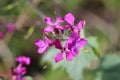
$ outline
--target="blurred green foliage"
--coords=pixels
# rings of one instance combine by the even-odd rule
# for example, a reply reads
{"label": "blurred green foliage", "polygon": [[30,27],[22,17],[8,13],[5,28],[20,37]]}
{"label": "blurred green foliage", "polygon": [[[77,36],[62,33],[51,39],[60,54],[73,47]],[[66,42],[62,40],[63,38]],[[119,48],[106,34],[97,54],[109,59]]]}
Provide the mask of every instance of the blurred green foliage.
{"label": "blurred green foliage", "polygon": [[118,0],[108,0],[110,1],[106,0],[103,0],[106,5],[107,8],[114,10],[116,10],[120,8],[120,4],[119,6],[120,1]]}
{"label": "blurred green foliage", "polygon": [[115,54],[111,53],[109,53],[107,54],[102,57],[101,58],[100,64],[98,66],[95,70],[86,70],[84,74],[86,75],[84,75],[85,79],[86,80],[114,80],[112,79],[119,80],[120,78],[119,74],[120,72],[120,68],[119,70],[120,64],[120,59],[118,58],[120,58],[117,54],[113,53]]}

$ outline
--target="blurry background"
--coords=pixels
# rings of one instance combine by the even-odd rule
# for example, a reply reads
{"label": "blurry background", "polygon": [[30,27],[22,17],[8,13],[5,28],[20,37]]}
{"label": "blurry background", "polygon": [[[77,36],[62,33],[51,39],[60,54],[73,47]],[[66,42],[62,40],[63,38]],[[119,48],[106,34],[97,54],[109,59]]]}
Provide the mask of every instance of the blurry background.
{"label": "blurry background", "polygon": [[[4,37],[0,39],[0,76],[2,76],[9,79],[10,80],[11,76],[10,73],[10,69],[11,67],[16,65],[17,64],[14,60],[15,55],[16,56],[23,55],[30,56],[32,60],[31,64],[32,65],[28,66],[28,71],[27,75],[33,76],[33,80],[72,80],[65,71],[63,68],[62,70],[59,68],[53,71],[51,68],[51,64],[41,62],[41,57],[45,55],[38,55],[36,46],[34,45],[34,41],[38,39],[42,38],[42,28],[45,27],[45,23],[43,22],[43,18],[46,16],[50,16],[54,19],[59,16],[65,17],[63,16],[69,12],[70,12],[74,14],[76,18],[76,23],[81,19],[87,20],[86,21],[85,30],[86,36],[94,36],[97,38],[99,45],[99,52],[101,56],[100,58],[96,60],[92,63],[90,68],[84,70],[84,75],[85,73],[84,79],[87,80],[120,80],[120,4],[119,6],[120,0],[0,0],[0,31],[4,32]],[[14,32],[5,32],[4,29],[5,25],[9,23],[13,23],[16,27],[16,31]]]}

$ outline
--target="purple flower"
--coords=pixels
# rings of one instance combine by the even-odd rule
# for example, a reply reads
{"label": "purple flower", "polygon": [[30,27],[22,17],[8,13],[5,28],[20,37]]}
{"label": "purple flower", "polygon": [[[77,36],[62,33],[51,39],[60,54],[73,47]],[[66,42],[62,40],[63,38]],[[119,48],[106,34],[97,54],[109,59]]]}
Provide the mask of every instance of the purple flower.
{"label": "purple flower", "polygon": [[74,31],[76,33],[78,33],[83,29],[85,22],[84,20],[80,20],[78,24],[75,26]]}
{"label": "purple flower", "polygon": [[26,67],[23,66],[25,65],[29,65],[30,63],[30,58],[29,57],[21,56],[20,57],[16,57],[16,61],[19,62],[19,66],[18,64],[17,68],[13,68],[12,66],[11,71],[11,72],[13,76],[13,80],[26,80],[22,77],[26,74],[27,70],[26,72]]}
{"label": "purple flower", "polygon": [[53,42],[55,41],[50,40],[46,35],[45,37],[45,41],[41,40],[39,40],[35,41],[35,45],[38,47],[38,53],[40,53],[40,54],[47,51],[48,48],[54,44]]}
{"label": "purple flower", "polygon": [[41,40],[37,40],[35,43],[35,44],[38,48],[38,53],[40,53],[40,54],[46,51],[47,51],[47,50],[49,46],[48,42],[46,41]]}
{"label": "purple flower", "polygon": [[11,69],[13,77],[13,80],[26,80],[22,77],[26,74],[26,67],[23,67],[22,64],[19,64],[17,68],[16,69],[12,67]]}
{"label": "purple flower", "polygon": [[56,63],[62,60],[63,60],[63,55],[65,52],[66,56],[66,60],[72,61],[73,57],[74,56],[70,53],[73,53],[69,50],[68,49],[65,45],[63,48],[59,39],[56,39],[54,42],[55,48],[59,49],[61,52],[57,54],[54,58],[54,59]]}
{"label": "purple flower", "polygon": [[15,27],[13,23],[8,23],[6,26],[6,30],[10,32],[15,32],[16,28],[15,30]]}
{"label": "purple flower", "polygon": [[63,55],[65,52],[66,56],[66,60],[72,61],[74,56],[73,55],[71,51],[65,50],[61,50],[61,52],[57,54],[54,58],[54,59],[56,63],[62,60],[63,60]]}
{"label": "purple flower", "polygon": [[4,38],[4,34],[1,30],[0,32],[0,39],[3,39]]}
{"label": "purple flower", "polygon": [[[72,61],[74,57],[76,57],[79,52],[79,49],[84,47],[87,43],[87,39],[86,41],[85,39],[80,37],[80,34],[79,34],[82,29],[83,29],[85,22],[84,20],[80,20],[77,25],[74,24],[75,18],[73,14],[71,13],[69,13],[65,15],[64,19],[63,21],[61,17],[58,17],[54,23],[52,20],[52,18],[48,17],[45,18],[45,23],[46,23],[48,27],[44,28],[43,32],[45,39],[45,41],[41,40],[36,41],[35,44],[38,48],[38,53],[40,53],[40,54],[46,51],[47,51],[47,50],[50,46],[54,46],[55,48],[60,50],[60,51],[54,58],[54,59],[56,63],[62,60],[63,60],[63,54],[67,55],[66,56],[66,60]],[[64,46],[62,43],[64,42],[66,42]],[[64,22],[64,24],[60,24],[62,23]]]}
{"label": "purple flower", "polygon": [[61,44],[61,41],[59,39],[55,39],[54,42],[55,48],[58,49],[62,50],[63,48]]}
{"label": "purple flower", "polygon": [[82,38],[80,38],[79,34],[75,33],[73,33],[68,39],[65,46],[64,47],[63,49],[62,46],[63,45],[61,45],[59,40],[55,41],[55,47],[60,50],[62,51],[57,55],[56,55],[54,59],[56,63],[57,62],[61,61],[63,58],[63,53],[67,54],[66,55],[66,60],[72,61],[73,59],[73,57],[77,56],[78,52],[79,52],[79,48],[80,48],[84,47],[87,43],[87,40],[86,40]]}
{"label": "purple flower", "polygon": [[74,22],[75,18],[73,14],[71,13],[67,13],[69,14],[66,14],[64,18],[66,22],[70,24],[71,25],[66,27],[68,28],[72,28],[70,29],[74,31],[72,32],[78,33],[83,29],[85,22],[84,20],[80,20],[78,24],[75,26],[74,27]]}
{"label": "purple flower", "polygon": [[64,18],[66,19],[64,20],[70,24],[70,25],[74,25],[74,21],[75,19],[73,14],[71,13],[67,13],[69,14],[66,14]]}
{"label": "purple flower", "polygon": [[43,37],[45,37],[45,41],[51,46],[53,45],[53,41],[51,40],[46,36]]}
{"label": "purple flower", "polygon": [[29,57],[21,56],[20,57],[16,57],[15,60],[20,63],[22,64],[29,65],[30,63],[30,58]]}
{"label": "purple flower", "polygon": [[71,51],[67,51],[65,52],[66,54],[66,59],[70,61],[71,61],[73,60],[73,56]]}
{"label": "purple flower", "polygon": [[63,30],[64,28],[63,27],[59,25],[59,23],[64,22],[61,17],[58,17],[55,22],[53,22],[51,17],[47,17],[45,18],[45,22],[48,26],[46,29],[45,27],[43,31],[45,32],[43,33],[50,32],[51,32],[55,29],[59,30]]}
{"label": "purple flower", "polygon": [[73,56],[76,56],[78,54],[79,50],[79,48],[80,48],[84,47],[87,43],[87,40],[86,40],[82,38],[80,38],[79,34],[73,33],[69,38],[67,41],[66,46],[67,48],[68,46],[68,49],[72,52]]}
{"label": "purple flower", "polygon": [[57,54],[54,58],[54,59],[56,63],[62,60],[63,60],[63,52],[61,52]]}

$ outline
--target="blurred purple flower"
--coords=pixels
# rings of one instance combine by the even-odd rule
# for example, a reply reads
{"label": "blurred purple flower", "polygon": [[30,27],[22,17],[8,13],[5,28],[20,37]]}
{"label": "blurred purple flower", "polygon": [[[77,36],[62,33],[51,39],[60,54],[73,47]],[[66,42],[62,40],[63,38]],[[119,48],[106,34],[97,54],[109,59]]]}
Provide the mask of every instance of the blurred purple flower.
{"label": "blurred purple flower", "polygon": [[0,32],[0,39],[3,39],[4,38],[4,34],[1,30]]}
{"label": "blurred purple flower", "polygon": [[13,77],[13,80],[24,80],[23,76],[26,74],[26,67],[23,67],[22,64],[19,64],[17,68],[15,69],[16,68],[11,68],[12,73]]}
{"label": "blurred purple flower", "polygon": [[35,44],[38,48],[38,53],[40,53],[40,54],[47,51],[48,48],[54,44],[54,41],[50,40],[46,35],[45,37],[45,41],[41,40],[39,40],[35,41]]}
{"label": "blurred purple flower", "polygon": [[41,40],[37,40],[35,43],[35,44],[38,48],[38,53],[40,53],[40,54],[46,51],[47,51],[47,50],[49,46],[48,42],[46,41]]}
{"label": "blurred purple flower", "polygon": [[19,66],[18,64],[17,68],[13,68],[12,66],[11,71],[11,72],[13,76],[13,80],[26,80],[22,77],[26,74],[27,70],[26,72],[26,67],[22,66],[25,65],[29,65],[30,63],[30,58],[29,57],[21,56],[20,57],[16,57],[16,61],[19,62]]}
{"label": "blurred purple flower", "polygon": [[20,63],[22,64],[29,65],[30,63],[30,58],[29,57],[21,56],[20,57],[16,57],[15,60]]}
{"label": "blurred purple flower", "polygon": [[6,30],[10,32],[15,32],[16,28],[15,30],[15,25],[12,23],[8,23],[6,26]]}

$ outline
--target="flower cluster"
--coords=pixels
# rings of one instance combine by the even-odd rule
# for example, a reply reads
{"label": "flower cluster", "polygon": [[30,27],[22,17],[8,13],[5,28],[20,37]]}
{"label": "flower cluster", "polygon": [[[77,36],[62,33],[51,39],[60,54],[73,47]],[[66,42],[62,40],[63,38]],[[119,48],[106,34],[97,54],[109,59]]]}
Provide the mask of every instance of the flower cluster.
{"label": "flower cluster", "polygon": [[[71,13],[69,13],[65,15],[64,19],[63,19],[60,17],[57,18],[56,21],[53,21],[52,18],[48,17],[45,18],[45,22],[47,25],[47,27],[43,29],[43,32],[45,40],[44,41],[42,40],[37,40],[35,43],[35,44],[38,48],[38,53],[40,53],[40,54],[47,51],[47,49],[51,46],[55,46],[55,48],[60,50],[60,51],[54,58],[54,59],[56,63],[62,60],[63,60],[63,56],[65,53],[66,57],[66,60],[72,61],[73,59],[73,57],[77,56],[79,52],[79,48],[80,48],[84,47],[87,43],[87,40],[86,40],[80,36],[80,33],[84,26],[85,22],[84,20],[80,20],[78,24],[76,25],[74,24],[75,18],[73,14]],[[62,43],[66,42],[65,43],[65,44]]]}
{"label": "flower cluster", "polygon": [[26,74],[26,67],[23,65],[29,65],[30,63],[30,58],[29,57],[21,56],[19,57],[18,58],[17,56],[16,61],[20,63],[18,64],[17,68],[13,68],[12,66],[11,71],[13,76],[13,80],[26,80],[22,77]]}

